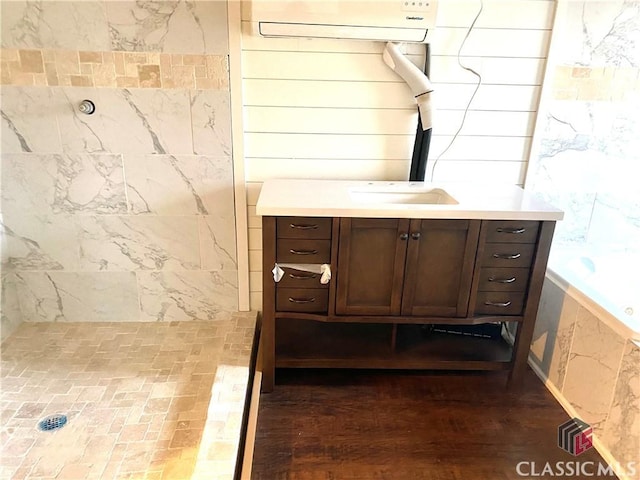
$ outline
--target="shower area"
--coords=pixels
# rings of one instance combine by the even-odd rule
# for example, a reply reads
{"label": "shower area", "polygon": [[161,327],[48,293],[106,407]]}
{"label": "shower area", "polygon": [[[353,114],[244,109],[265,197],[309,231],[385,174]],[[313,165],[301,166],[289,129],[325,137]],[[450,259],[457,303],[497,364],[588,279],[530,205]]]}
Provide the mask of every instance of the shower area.
{"label": "shower area", "polygon": [[[239,314],[229,99],[228,38],[226,2],[195,1],[143,2],[78,1],[30,2],[1,2],[1,214],[2,454],[1,478],[192,478],[198,460],[221,461],[221,452],[232,450],[225,430],[241,424],[245,377],[254,338],[255,315]],[[234,406],[216,426],[210,402],[221,380],[237,382],[223,397]],[[93,113],[79,107],[86,100],[96,106]]]}

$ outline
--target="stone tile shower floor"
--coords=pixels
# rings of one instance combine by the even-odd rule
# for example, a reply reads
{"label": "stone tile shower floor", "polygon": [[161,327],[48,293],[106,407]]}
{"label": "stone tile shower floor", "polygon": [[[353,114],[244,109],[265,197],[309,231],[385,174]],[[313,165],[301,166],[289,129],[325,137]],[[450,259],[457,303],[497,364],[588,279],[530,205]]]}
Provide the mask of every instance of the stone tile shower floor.
{"label": "stone tile shower floor", "polygon": [[[224,364],[243,364],[249,355],[255,324],[247,315],[233,314],[228,321],[214,322],[130,323],[24,323],[1,345],[1,464],[0,478],[5,479],[184,479],[190,478],[196,462],[205,425],[217,366],[224,356]],[[37,430],[37,423],[43,417],[59,413],[68,415],[68,423],[59,430],[45,432]],[[232,421],[237,424],[241,421],[241,405]],[[243,393],[239,387],[236,403],[242,403]]]}

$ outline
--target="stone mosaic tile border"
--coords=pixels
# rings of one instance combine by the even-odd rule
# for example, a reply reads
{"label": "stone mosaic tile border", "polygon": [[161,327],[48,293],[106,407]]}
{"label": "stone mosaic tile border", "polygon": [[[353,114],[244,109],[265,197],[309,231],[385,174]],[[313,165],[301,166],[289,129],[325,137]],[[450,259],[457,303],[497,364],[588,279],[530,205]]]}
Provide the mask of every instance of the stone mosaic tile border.
{"label": "stone mosaic tile border", "polygon": [[61,86],[123,88],[161,88],[168,89],[179,88],[229,90],[229,78],[228,55],[173,54],[152,52],[98,52],[40,49],[0,49],[0,84],[5,85],[32,86]]}

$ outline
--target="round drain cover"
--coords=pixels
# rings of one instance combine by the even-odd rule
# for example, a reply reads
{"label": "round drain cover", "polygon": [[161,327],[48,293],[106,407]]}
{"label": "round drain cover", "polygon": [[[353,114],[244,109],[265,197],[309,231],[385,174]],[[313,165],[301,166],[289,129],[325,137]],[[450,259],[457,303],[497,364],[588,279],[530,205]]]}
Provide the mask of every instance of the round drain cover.
{"label": "round drain cover", "polygon": [[46,431],[55,430],[60,428],[64,426],[67,422],[67,416],[62,414],[53,415],[43,418],[38,424],[38,428],[42,431]]}

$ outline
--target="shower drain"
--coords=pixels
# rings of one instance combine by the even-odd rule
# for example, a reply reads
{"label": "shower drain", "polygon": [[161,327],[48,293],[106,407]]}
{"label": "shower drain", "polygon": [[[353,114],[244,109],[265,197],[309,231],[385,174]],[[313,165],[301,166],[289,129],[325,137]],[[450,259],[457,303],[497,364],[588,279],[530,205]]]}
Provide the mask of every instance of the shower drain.
{"label": "shower drain", "polygon": [[38,424],[38,428],[42,431],[49,431],[58,429],[63,427],[67,422],[67,416],[62,414],[56,414],[58,415],[53,415],[43,418]]}

